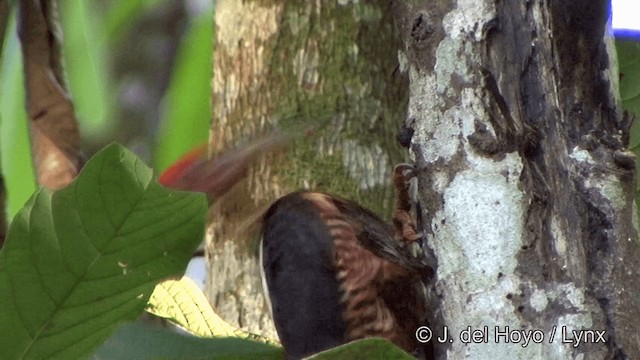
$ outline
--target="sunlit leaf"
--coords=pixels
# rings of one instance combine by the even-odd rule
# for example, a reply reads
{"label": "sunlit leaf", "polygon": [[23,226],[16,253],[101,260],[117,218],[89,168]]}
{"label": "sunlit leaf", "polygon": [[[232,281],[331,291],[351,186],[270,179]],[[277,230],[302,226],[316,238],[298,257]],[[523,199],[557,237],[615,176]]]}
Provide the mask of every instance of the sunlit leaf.
{"label": "sunlit leaf", "polygon": [[201,289],[189,277],[183,277],[179,280],[165,280],[157,285],[149,301],[147,311],[155,315],[169,320],[194,335],[206,337],[237,337],[278,345],[276,341],[264,338],[258,335],[241,330],[229,324],[215,313]]}

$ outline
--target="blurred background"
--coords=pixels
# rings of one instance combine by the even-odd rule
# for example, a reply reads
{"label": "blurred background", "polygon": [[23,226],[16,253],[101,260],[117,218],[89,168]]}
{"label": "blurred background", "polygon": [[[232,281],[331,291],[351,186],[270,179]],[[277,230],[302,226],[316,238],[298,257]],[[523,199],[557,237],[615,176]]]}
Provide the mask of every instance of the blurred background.
{"label": "blurred background", "polygon": [[[59,2],[66,75],[81,130],[84,151],[87,157],[107,144],[115,141],[125,145],[158,171],[162,171],[182,154],[197,145],[206,143],[211,115],[210,104],[211,58],[213,39],[213,2],[209,0],[170,1],[166,0],[123,0],[101,1],[66,0]],[[22,58],[17,34],[15,13],[17,2],[0,0],[0,26],[6,20],[2,36],[0,66],[0,149],[2,169],[7,190],[8,217],[12,218],[36,189],[30,155],[24,97]]]}

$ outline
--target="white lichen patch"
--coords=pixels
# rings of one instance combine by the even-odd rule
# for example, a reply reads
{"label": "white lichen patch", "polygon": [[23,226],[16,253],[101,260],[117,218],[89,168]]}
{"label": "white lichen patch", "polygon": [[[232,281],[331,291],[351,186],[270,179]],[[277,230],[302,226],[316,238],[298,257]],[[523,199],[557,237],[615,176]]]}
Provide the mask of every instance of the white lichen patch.
{"label": "white lichen patch", "polygon": [[554,326],[555,332],[554,336],[551,342],[547,341],[548,346],[545,347],[545,358],[554,359],[567,359],[571,358],[578,359],[582,359],[583,354],[576,354],[572,343],[567,341],[574,338],[573,337],[572,331],[591,328],[593,324],[590,315],[586,314],[572,314],[560,317]]}
{"label": "white lichen patch", "polygon": [[[455,117],[454,109],[442,115],[440,108],[445,106],[442,97],[434,95],[433,89],[435,88],[436,79],[434,75],[418,72],[414,67],[409,68],[410,84],[411,82],[408,110],[408,118],[416,120],[417,126],[413,135],[412,142],[423,148],[420,152],[424,155],[426,162],[433,162],[439,159],[449,160],[457,151],[459,144],[458,138],[460,133],[460,128]],[[433,114],[433,116],[428,118],[423,118],[425,114]]]}
{"label": "white lichen patch", "polygon": [[585,297],[583,289],[578,288],[571,284],[562,284],[557,287],[557,293],[549,296],[555,299],[566,299],[569,305],[575,308],[579,309],[583,309],[585,306]]}
{"label": "white lichen patch", "polygon": [[433,190],[438,193],[443,193],[446,187],[449,183],[450,179],[447,172],[445,171],[437,171],[432,174],[433,184]]}
{"label": "white lichen patch", "polygon": [[552,289],[547,289],[545,293],[550,302],[553,302],[565,308],[570,314],[559,316],[554,326],[554,336],[551,340],[551,333],[547,342],[548,346],[544,348],[545,353],[543,358],[559,358],[561,359],[570,358],[575,355],[574,348],[570,342],[562,342],[572,338],[572,330],[590,329],[593,325],[592,313],[597,310],[588,305],[585,301],[586,298],[583,290],[570,283],[565,284],[559,284]]}
{"label": "white lichen patch", "polygon": [[422,114],[435,112],[446,105],[442,98],[434,95],[433,90],[436,84],[436,79],[434,75],[430,73],[424,73],[419,71],[414,67],[410,67],[409,70],[410,91],[409,106],[409,117],[417,117],[422,115]]}
{"label": "white lichen patch", "polygon": [[497,15],[495,6],[495,2],[484,0],[457,0],[457,8],[446,15],[443,20],[443,26],[447,35],[454,39],[460,38],[462,36],[467,36],[472,38],[476,41],[481,41],[486,34],[487,24],[494,19]]}
{"label": "white lichen patch", "polygon": [[355,63],[358,61],[359,49],[358,44],[354,42],[347,48],[347,53],[351,61]]}
{"label": "white lichen patch", "polygon": [[590,165],[596,163],[592,156],[591,155],[588,150],[582,149],[580,147],[576,146],[572,149],[572,151],[569,155],[569,157],[579,162],[585,163]]}
{"label": "white lichen patch", "polygon": [[546,293],[544,290],[536,289],[532,292],[529,301],[530,306],[537,312],[541,312],[545,310],[548,304],[548,298]]}
{"label": "white lichen patch", "polygon": [[[515,257],[521,246],[522,212],[522,194],[515,185],[507,183],[505,177],[499,174],[480,174],[470,171],[463,171],[456,176],[445,192],[443,213],[447,223],[442,229],[447,232],[447,236],[436,236],[436,240],[444,242],[435,246],[439,260],[438,274],[443,279],[454,276],[467,293],[485,290],[497,281],[499,273],[508,274],[513,273],[517,264]],[[457,257],[456,261],[451,261],[450,256]]]}
{"label": "white lichen patch", "polygon": [[409,65],[407,56],[405,51],[401,50],[398,50],[397,56],[398,60],[398,64],[400,73],[405,73],[408,69]]}
{"label": "white lichen patch", "polygon": [[[444,193],[444,208],[436,214],[432,222],[434,247],[438,261],[438,286],[444,294],[444,316],[453,331],[458,332],[469,326],[476,328],[490,322],[491,342],[480,344],[463,344],[457,341],[452,344],[454,353],[471,355],[472,358],[481,358],[478,354],[500,354],[505,358],[534,358],[541,352],[540,345],[534,344],[524,347],[520,344],[495,344],[493,331],[496,326],[522,329],[523,323],[507,294],[519,293],[520,283],[516,273],[517,255],[522,245],[522,237],[524,197],[518,187],[522,164],[518,153],[509,153],[500,161],[473,154],[467,154],[469,169],[458,173],[449,184],[444,184],[444,178],[438,186],[446,186]],[[468,111],[468,119],[460,121],[465,124],[473,120],[473,106],[468,105],[457,109],[458,115]],[[489,352],[485,351],[487,346],[493,349]]]}
{"label": "white lichen patch", "polygon": [[298,49],[297,53],[293,60],[293,64],[292,69],[298,80],[297,85],[306,88],[315,86],[319,82],[320,74],[318,68],[320,59],[319,49],[316,40],[310,40],[304,49]]}
{"label": "white lichen patch", "polygon": [[563,226],[559,222],[560,220],[558,216],[552,216],[551,221],[550,228],[554,247],[556,252],[558,256],[563,257],[566,255],[567,241],[566,237],[563,231],[562,232]]}
{"label": "white lichen patch", "polygon": [[[636,201],[633,201],[632,208],[633,206],[632,221],[632,222],[634,229],[638,230],[639,229],[638,216],[638,210]],[[631,241],[630,237],[628,240]]]}
{"label": "white lichen patch", "polygon": [[[427,112],[420,112],[425,107],[437,106],[424,97],[425,102],[413,106],[414,111],[412,111],[411,103],[420,101],[412,96],[410,100],[410,119],[414,114],[423,114],[427,113],[434,114],[434,116],[424,121],[418,121],[419,126],[414,134],[412,141],[424,148],[422,151],[427,162],[434,162],[439,159],[448,161],[457,153],[459,144],[459,138],[461,130],[458,121],[456,108],[448,109],[442,116],[438,116],[439,111],[424,110]],[[417,115],[415,117],[422,116]]]}
{"label": "white lichen patch", "polygon": [[390,171],[391,165],[388,154],[384,152],[382,148],[376,144],[369,146],[363,146],[353,140],[347,140],[344,144],[342,150],[344,167],[348,170],[352,178],[358,183],[361,190],[371,189],[379,185],[388,185],[391,177]]}
{"label": "white lichen patch", "polygon": [[[585,188],[596,190],[601,193],[604,198],[608,199],[610,203],[617,211],[621,211],[626,205],[626,197],[625,192],[622,188],[619,180],[615,174],[611,173],[600,173],[596,174],[592,173],[587,177],[582,177]],[[596,162],[588,151],[575,146],[573,150],[568,156],[583,166],[592,166],[598,164]]]}
{"label": "white lichen patch", "polygon": [[[522,338],[507,336],[503,334],[526,330],[535,330],[526,328],[522,321],[518,318],[517,311],[511,301],[504,295],[510,293],[516,293],[519,288],[518,278],[514,276],[503,276],[492,286],[483,291],[468,296],[465,301],[445,302],[444,311],[446,316],[452,314],[464,314],[464,316],[459,316],[447,321],[450,333],[454,334],[455,340],[452,344],[453,353],[465,355],[464,359],[539,359],[544,344],[537,344],[531,341],[527,342]],[[486,331],[487,337],[476,343],[466,344],[461,341],[460,336],[469,331]]]}
{"label": "white lichen patch", "polygon": [[466,63],[460,59],[460,53],[464,51],[464,43],[450,38],[446,38],[441,41],[436,50],[436,63],[434,67],[434,72],[436,76],[436,93],[439,95],[456,96],[453,92],[451,77],[455,74],[460,82],[472,82],[471,74]]}
{"label": "white lichen patch", "polygon": [[606,174],[608,175],[603,175],[597,178],[592,176],[584,180],[586,188],[598,190],[604,198],[608,199],[610,204],[614,207],[616,213],[623,211],[623,209],[626,205],[626,195],[624,190],[621,186],[619,179],[614,174]]}
{"label": "white lichen patch", "polygon": [[[225,109],[232,109],[240,93],[240,87],[235,73],[230,73],[226,78],[226,80],[223,85],[223,89]],[[226,117],[221,117],[221,125],[226,125]]]}

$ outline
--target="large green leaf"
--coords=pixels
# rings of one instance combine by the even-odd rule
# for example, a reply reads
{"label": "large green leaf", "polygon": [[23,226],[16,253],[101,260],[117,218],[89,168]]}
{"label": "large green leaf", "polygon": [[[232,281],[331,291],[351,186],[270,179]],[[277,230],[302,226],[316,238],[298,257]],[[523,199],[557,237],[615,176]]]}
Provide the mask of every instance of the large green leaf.
{"label": "large green leaf", "polygon": [[415,358],[390,342],[380,338],[371,338],[356,341],[327,350],[312,356],[307,359],[312,360],[355,360],[359,359],[368,360],[382,360],[386,359],[403,360],[411,360]]}
{"label": "large green leaf", "polygon": [[149,359],[182,360],[226,359],[243,360],[283,360],[283,350],[269,345],[236,338],[199,338],[174,332],[164,329],[156,329],[136,324],[131,324],[120,327],[114,336],[107,341],[93,356],[91,360],[145,360]]}
{"label": "large green leaf", "polygon": [[92,158],[75,181],[67,187],[55,193],[45,190],[38,191],[18,214],[11,225],[6,242],[0,253],[0,348],[4,359],[74,359],[86,356],[96,349],[122,321],[135,319],[142,311],[157,282],[161,279],[182,274],[193,251],[202,239],[207,204],[203,195],[167,190],[152,179],[152,171],[131,153],[118,145],[110,145]]}

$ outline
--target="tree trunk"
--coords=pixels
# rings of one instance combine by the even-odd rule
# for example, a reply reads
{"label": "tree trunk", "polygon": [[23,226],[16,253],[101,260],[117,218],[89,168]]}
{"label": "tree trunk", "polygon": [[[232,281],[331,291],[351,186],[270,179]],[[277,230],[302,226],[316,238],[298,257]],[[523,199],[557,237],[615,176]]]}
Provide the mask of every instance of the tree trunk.
{"label": "tree trunk", "polygon": [[[440,359],[636,359],[640,351],[640,261],[634,201],[635,159],[627,149],[630,120],[621,112],[608,25],[609,1],[562,1],[480,0],[476,1],[395,1],[394,14],[404,45],[401,57],[408,59],[402,69],[410,78],[408,116],[415,131],[411,146],[419,171],[420,198],[424,209],[424,230],[438,260],[435,290],[439,298],[431,322],[437,335],[446,325],[453,342],[435,343]],[[481,343],[464,343],[460,336],[463,329],[482,330],[487,325],[488,335]],[[505,331],[524,331],[532,336],[528,344],[520,332],[502,336]]]}
{"label": "tree trunk", "polygon": [[213,101],[214,114],[210,143],[214,153],[242,139],[274,130],[303,133],[312,125],[312,135],[297,140],[281,154],[265,155],[250,172],[249,178],[213,207],[207,249],[209,273],[206,292],[222,317],[248,330],[276,337],[262,294],[257,257],[258,240],[246,232],[247,218],[257,214],[275,199],[291,191],[304,188],[331,192],[357,201],[382,215],[389,217],[394,197],[390,180],[393,165],[403,160],[403,150],[396,143],[395,134],[405,115],[407,99],[407,78],[398,73],[397,51],[398,45],[387,0],[322,2],[294,1],[252,1],[218,0],[215,18]]}

